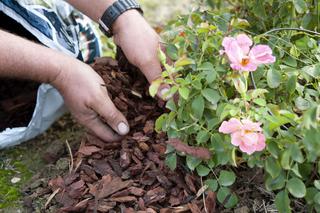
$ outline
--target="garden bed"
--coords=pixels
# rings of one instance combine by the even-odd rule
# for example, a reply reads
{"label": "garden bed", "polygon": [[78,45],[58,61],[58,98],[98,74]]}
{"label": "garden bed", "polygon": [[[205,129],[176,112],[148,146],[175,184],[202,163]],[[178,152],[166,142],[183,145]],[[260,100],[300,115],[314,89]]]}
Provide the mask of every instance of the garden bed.
{"label": "garden bed", "polygon": [[[101,75],[105,82],[110,96],[117,107],[128,119],[131,129],[130,133],[117,143],[106,143],[93,136],[83,132],[83,136],[75,142],[66,145],[62,143],[52,144],[43,154],[44,160],[48,163],[45,168],[33,177],[23,190],[24,198],[24,209],[30,212],[147,212],[190,212],[194,213],[203,212],[275,212],[274,198],[275,194],[264,189],[263,171],[259,169],[250,169],[246,166],[239,164],[238,168],[231,169],[237,174],[237,181],[230,190],[239,196],[240,200],[233,210],[223,208],[224,204],[230,202],[230,197],[226,196],[223,204],[217,203],[217,193],[210,191],[210,184],[191,171],[184,165],[183,154],[177,158],[177,168],[173,171],[168,168],[165,159],[168,142],[189,154],[198,155],[200,153],[191,153],[195,150],[190,151],[190,147],[181,145],[179,141],[168,140],[166,134],[154,132],[155,121],[165,110],[163,101],[151,98],[148,94],[148,84],[138,70],[127,64],[125,58],[118,57],[121,69],[119,71],[118,62],[109,58],[98,58],[92,67]],[[304,206],[297,201],[294,206],[297,211],[303,212]],[[214,172],[218,173],[222,168],[217,168]]]}
{"label": "garden bed", "polygon": [[[200,211],[203,207],[202,196],[196,195],[201,186],[200,180],[181,165],[174,172],[165,166],[166,135],[162,133],[158,134],[154,130],[154,121],[163,111],[164,102],[160,100],[156,101],[146,94],[148,85],[143,77],[134,69],[128,70],[128,66],[123,66],[126,71],[120,71],[116,61],[108,58],[99,58],[92,66],[103,78],[111,97],[118,109],[122,111],[129,121],[131,132],[118,143],[106,143],[93,136],[84,134],[80,147],[70,156],[72,160],[68,171],[63,174],[50,180],[48,184],[41,183],[38,187],[26,187],[25,191],[27,195],[25,204],[29,209],[33,209],[33,204],[40,196],[45,198],[49,201],[42,208],[53,212],[59,209],[63,211],[92,211],[107,212],[112,210],[116,212],[133,212],[137,211],[158,212],[185,212],[191,209]],[[213,193],[207,193],[206,198],[207,209],[214,209],[215,197]]]}

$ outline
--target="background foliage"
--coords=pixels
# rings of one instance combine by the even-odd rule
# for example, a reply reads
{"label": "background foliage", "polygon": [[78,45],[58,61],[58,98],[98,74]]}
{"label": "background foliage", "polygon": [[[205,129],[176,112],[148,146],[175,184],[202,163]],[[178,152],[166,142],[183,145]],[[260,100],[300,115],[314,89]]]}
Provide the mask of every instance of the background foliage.
{"label": "background foliage", "polygon": [[[214,154],[210,161],[202,161],[191,156],[185,156],[188,168],[207,178],[206,183],[210,189],[217,192],[217,200],[227,208],[234,207],[238,201],[237,195],[228,188],[236,181],[236,174],[230,169],[244,163],[251,168],[259,167],[265,170],[265,188],[276,193],[275,202],[279,212],[291,212],[290,204],[292,200],[302,198],[308,207],[308,211],[320,211],[320,165],[319,161],[320,151],[320,48],[319,20],[320,2],[312,0],[289,0],[223,1],[208,0],[209,9],[203,2],[189,14],[169,23],[163,34],[166,44],[166,51],[173,64],[167,63],[163,54],[161,56],[165,68],[162,81],[171,85],[171,94],[178,92],[180,96],[179,101],[169,100],[166,106],[170,111],[157,119],[156,126],[157,131],[164,131],[172,138],[179,138],[190,145],[206,147]],[[260,67],[247,78],[239,78],[235,72],[231,70],[226,59],[219,54],[224,36],[232,36],[240,33],[245,33],[251,36],[256,44],[267,44],[272,48],[277,60],[273,65]],[[217,132],[221,122],[232,117],[249,118],[262,123],[267,145],[264,151],[250,155],[239,152],[230,142],[230,136]],[[167,163],[172,169],[176,167],[178,153],[172,147],[168,147]],[[241,96],[238,91],[242,88],[235,88],[233,81],[236,77],[249,90]],[[156,87],[159,82],[155,82],[151,87],[150,92]]]}

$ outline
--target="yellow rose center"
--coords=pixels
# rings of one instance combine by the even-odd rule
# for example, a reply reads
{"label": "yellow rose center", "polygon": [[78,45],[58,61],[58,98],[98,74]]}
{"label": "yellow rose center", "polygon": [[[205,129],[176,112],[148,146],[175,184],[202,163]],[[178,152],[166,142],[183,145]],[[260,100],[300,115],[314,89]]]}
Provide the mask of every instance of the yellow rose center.
{"label": "yellow rose center", "polygon": [[243,58],[241,61],[241,65],[244,66],[246,66],[249,62],[249,58]]}

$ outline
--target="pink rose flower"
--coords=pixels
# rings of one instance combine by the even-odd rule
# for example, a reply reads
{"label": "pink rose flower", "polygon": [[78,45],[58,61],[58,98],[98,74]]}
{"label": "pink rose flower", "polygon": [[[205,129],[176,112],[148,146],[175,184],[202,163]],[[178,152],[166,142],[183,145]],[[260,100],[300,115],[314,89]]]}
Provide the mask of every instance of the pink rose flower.
{"label": "pink rose flower", "polygon": [[269,64],[275,62],[275,58],[272,54],[271,48],[267,45],[258,45],[254,46],[250,49],[253,43],[251,39],[247,35],[243,34],[238,34],[235,38],[231,37],[225,37],[223,40],[222,45],[225,49],[219,52],[221,53],[225,53],[229,59],[231,68],[235,70],[244,71],[255,71],[259,65],[264,64]]}
{"label": "pink rose flower", "polygon": [[239,146],[240,150],[250,155],[251,154],[257,151],[262,151],[265,147],[266,146],[265,141],[265,137],[260,126],[262,124],[260,123],[253,122],[247,119],[241,120],[241,121],[235,118],[232,118],[228,121],[223,121],[219,129],[219,132],[226,134],[230,134],[231,136],[231,143],[235,146]]}

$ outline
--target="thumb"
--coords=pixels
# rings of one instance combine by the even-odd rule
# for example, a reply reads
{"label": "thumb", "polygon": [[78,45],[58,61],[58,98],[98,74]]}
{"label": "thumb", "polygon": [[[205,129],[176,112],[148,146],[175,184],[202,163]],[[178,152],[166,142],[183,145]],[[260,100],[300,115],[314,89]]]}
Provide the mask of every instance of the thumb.
{"label": "thumb", "polygon": [[108,96],[107,97],[107,98],[103,100],[100,101],[92,107],[94,111],[99,114],[112,129],[120,135],[125,135],[130,132],[129,131],[129,126],[128,122],[125,117],[115,106]]}

